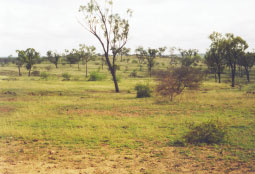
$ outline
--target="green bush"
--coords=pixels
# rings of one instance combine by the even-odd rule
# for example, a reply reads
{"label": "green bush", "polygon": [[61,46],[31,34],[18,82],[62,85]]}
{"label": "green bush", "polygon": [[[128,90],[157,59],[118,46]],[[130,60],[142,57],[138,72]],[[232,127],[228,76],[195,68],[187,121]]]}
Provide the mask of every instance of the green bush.
{"label": "green bush", "polygon": [[130,74],[129,76],[132,77],[137,77],[137,71],[135,70],[133,70]]}
{"label": "green bush", "polygon": [[151,97],[151,93],[150,88],[148,85],[141,84],[137,84],[135,87],[135,89],[137,92],[137,98],[142,98]]}
{"label": "green bush", "polygon": [[41,78],[44,79],[48,79],[49,75],[47,72],[42,72],[40,75]]}
{"label": "green bush", "polygon": [[90,74],[89,81],[101,81],[105,79],[105,76],[104,75],[99,73],[100,72],[93,72],[91,73]]}
{"label": "green bush", "polygon": [[205,122],[198,125],[194,125],[194,124],[189,125],[190,131],[184,136],[184,140],[188,143],[193,144],[204,144],[219,144],[225,141],[227,135],[227,131],[225,125],[221,122],[217,120],[211,120],[206,122]]}
{"label": "green bush", "polygon": [[136,60],[132,60],[131,64],[132,63],[133,64],[137,64],[139,62]]}
{"label": "green bush", "polygon": [[34,71],[30,74],[33,76],[40,76],[40,71]]}
{"label": "green bush", "polygon": [[69,81],[71,78],[71,74],[67,73],[63,73],[62,76],[63,77],[65,81]]}

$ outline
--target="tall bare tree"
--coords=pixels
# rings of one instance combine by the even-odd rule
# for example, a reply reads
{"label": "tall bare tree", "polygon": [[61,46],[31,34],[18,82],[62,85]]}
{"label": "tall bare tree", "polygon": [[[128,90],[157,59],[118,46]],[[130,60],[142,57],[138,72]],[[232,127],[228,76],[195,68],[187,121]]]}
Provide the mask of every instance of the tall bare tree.
{"label": "tall bare tree", "polygon": [[[105,4],[101,5],[95,0],[91,0],[88,4],[84,6],[80,6],[79,12],[83,15],[83,20],[79,22],[84,28],[97,38],[101,45],[103,49],[105,59],[114,82],[116,92],[119,92],[119,88],[118,83],[116,77],[116,62],[117,54],[121,52],[122,48],[127,44],[129,33],[129,29],[130,25],[129,24],[128,17],[132,17],[132,11],[127,9],[127,18],[122,19],[119,14],[113,13],[113,2],[108,0],[105,1]],[[109,55],[112,54],[112,56]]]}

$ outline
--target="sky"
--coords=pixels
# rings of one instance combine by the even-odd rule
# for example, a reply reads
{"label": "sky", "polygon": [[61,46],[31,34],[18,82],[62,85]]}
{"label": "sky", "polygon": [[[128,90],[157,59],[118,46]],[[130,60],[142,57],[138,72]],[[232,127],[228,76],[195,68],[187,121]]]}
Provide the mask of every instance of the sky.
{"label": "sky", "polygon": [[[127,46],[133,50],[140,45],[146,48],[156,48],[165,46],[186,49],[197,49],[202,53],[206,52],[210,44],[208,37],[213,31],[224,33],[232,33],[245,39],[249,45],[251,50],[255,48],[255,9],[255,0],[114,0],[114,11],[121,14],[129,8],[133,10],[133,16],[130,20],[130,36]],[[40,55],[45,55],[48,50],[52,50],[61,53],[66,49],[78,48],[79,44],[92,45],[98,47],[98,52],[102,51],[98,40],[81,26],[78,21],[82,18],[78,11],[80,5],[86,5],[89,0],[0,0],[0,58],[11,55],[16,56],[15,50],[23,50],[29,48],[34,48],[42,54]]]}

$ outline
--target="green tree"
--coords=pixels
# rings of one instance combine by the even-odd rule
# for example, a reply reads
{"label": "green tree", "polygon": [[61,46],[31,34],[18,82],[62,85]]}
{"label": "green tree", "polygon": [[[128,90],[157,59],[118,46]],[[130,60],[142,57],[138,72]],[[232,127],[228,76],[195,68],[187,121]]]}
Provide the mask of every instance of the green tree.
{"label": "green tree", "polygon": [[96,55],[96,48],[93,46],[85,46],[84,44],[80,44],[79,52],[78,53],[82,60],[85,64],[86,68],[86,77],[88,77],[88,62],[94,59],[95,59]]}
{"label": "green tree", "polygon": [[47,54],[47,58],[50,62],[54,64],[57,69],[58,67],[58,65],[60,61],[61,57],[61,55],[56,53],[56,52],[53,53],[52,51],[48,51]]}
{"label": "green tree", "polygon": [[157,49],[153,49],[149,48],[146,55],[147,55],[146,57],[148,69],[148,71],[150,75],[151,78],[152,75],[152,68],[154,67],[155,63],[155,59],[157,55],[158,51]]}
{"label": "green tree", "polygon": [[213,32],[209,37],[212,42],[210,46],[210,48],[207,52],[205,56],[205,61],[209,68],[210,67],[214,72],[216,77],[216,73],[218,76],[218,82],[221,83],[221,75],[224,69],[225,65],[224,54],[223,41],[223,37],[221,33]]}
{"label": "green tree", "polygon": [[135,49],[135,54],[138,60],[139,65],[140,67],[140,71],[142,71],[142,65],[144,62],[147,56],[147,54],[146,50],[143,50],[145,49],[141,46],[139,46],[139,47]]}
{"label": "green tree", "polygon": [[200,59],[200,57],[198,53],[198,50],[194,49],[185,50],[183,49],[179,49],[179,50],[181,57],[180,59],[182,66],[186,66],[187,67],[192,65],[196,65],[196,63],[198,63]]}
{"label": "green tree", "polygon": [[38,63],[40,56],[39,52],[36,52],[34,48],[29,48],[24,51],[22,50],[17,50],[18,54],[20,54],[21,58],[22,56],[21,60],[24,60],[25,65],[26,63],[26,68],[28,71],[28,76],[31,76],[31,70],[34,64]]}
{"label": "green tree", "polygon": [[16,64],[18,68],[19,76],[22,76],[21,72],[21,68],[24,64],[26,59],[25,56],[25,51],[21,50],[16,50],[16,51],[18,54],[18,56],[16,60],[15,59],[15,64]]}
{"label": "green tree", "polygon": [[234,87],[235,85],[236,68],[239,60],[243,57],[244,53],[244,52],[248,47],[248,45],[245,40],[238,36],[236,37],[233,35],[235,34],[227,33],[224,38],[222,46],[225,52],[224,55],[224,57],[228,66],[229,66],[231,70],[232,84],[231,86]]}
{"label": "green tree", "polygon": [[158,53],[159,57],[162,57],[167,49],[167,47],[161,47],[159,48],[158,49]]}
{"label": "green tree", "polygon": [[[130,27],[128,19],[122,19],[119,14],[114,14],[112,8],[113,10],[113,5],[112,1],[106,1],[104,8],[95,0],[91,0],[88,4],[84,6],[80,6],[79,12],[81,12],[83,16],[83,22],[80,22],[83,27],[93,35],[95,36],[100,43],[103,49],[106,62],[109,70],[112,76],[116,92],[119,92],[119,88],[116,76],[116,62],[117,54],[119,54],[124,46],[125,46],[128,40],[129,32],[129,27]],[[131,10],[127,10],[128,17],[132,15]],[[110,53],[113,55],[110,57]]]}
{"label": "green tree", "polygon": [[79,69],[79,62],[81,58],[79,57],[78,50],[72,49],[71,51],[67,50],[65,50],[65,55],[66,61],[70,64],[70,68],[72,64],[74,64],[78,63],[78,71]]}
{"label": "green tree", "polygon": [[244,67],[248,83],[249,81],[250,83],[250,71],[254,65],[255,61],[255,53],[251,53],[250,52],[243,54],[244,55],[240,58],[239,62],[239,66],[240,65]]}
{"label": "green tree", "polygon": [[123,56],[128,56],[131,50],[130,48],[123,47],[120,52],[119,55],[120,53],[121,59],[121,63],[123,60]]}

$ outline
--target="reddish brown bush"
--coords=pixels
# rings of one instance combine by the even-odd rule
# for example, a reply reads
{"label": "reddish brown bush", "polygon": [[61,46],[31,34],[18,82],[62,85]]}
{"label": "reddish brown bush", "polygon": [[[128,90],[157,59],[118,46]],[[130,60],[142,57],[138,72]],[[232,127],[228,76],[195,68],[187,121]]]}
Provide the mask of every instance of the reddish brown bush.
{"label": "reddish brown bush", "polygon": [[182,93],[185,88],[187,88],[193,90],[198,89],[203,79],[203,73],[198,69],[197,69],[190,67],[178,67],[180,68],[176,68],[170,69],[166,71],[160,71],[156,73],[156,78],[159,83],[158,84],[156,88],[156,92],[160,95],[166,97],[170,97],[168,98],[172,101],[174,97]]}

